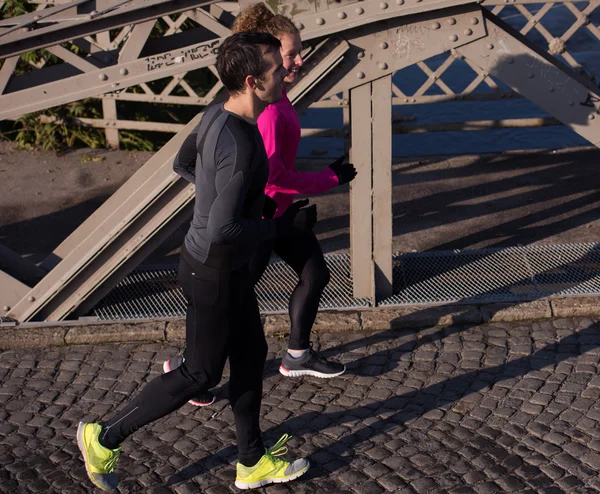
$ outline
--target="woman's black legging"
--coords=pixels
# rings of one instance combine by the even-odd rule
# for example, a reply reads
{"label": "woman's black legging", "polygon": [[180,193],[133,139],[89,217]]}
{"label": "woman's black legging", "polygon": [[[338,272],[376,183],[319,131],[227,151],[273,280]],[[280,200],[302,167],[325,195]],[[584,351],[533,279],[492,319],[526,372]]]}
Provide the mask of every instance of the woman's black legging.
{"label": "woman's black legging", "polygon": [[273,241],[262,243],[249,265],[251,279],[254,284],[258,282],[267,267],[272,251],[282,258],[298,275],[299,280],[290,298],[289,305],[289,312],[291,323],[289,349],[296,350],[303,350],[308,348],[310,344],[310,333],[317,314],[321,296],[330,279],[330,272],[326,265],[318,240],[313,232],[309,232],[299,235],[279,238]]}
{"label": "woman's black legging", "polygon": [[219,384],[226,360],[229,357],[230,369],[229,397],[235,418],[239,461],[244,465],[251,466],[257,463],[264,453],[259,424],[264,365],[267,353],[267,346],[260,318],[259,310],[249,272],[247,267],[233,271],[215,270],[195,261],[183,248],[179,268],[179,279],[187,302],[185,359],[183,365],[171,372],[162,375],[146,385],[137,397],[108,421],[104,422],[100,442],[106,447],[114,449],[138,429],[178,409],[190,399]]}

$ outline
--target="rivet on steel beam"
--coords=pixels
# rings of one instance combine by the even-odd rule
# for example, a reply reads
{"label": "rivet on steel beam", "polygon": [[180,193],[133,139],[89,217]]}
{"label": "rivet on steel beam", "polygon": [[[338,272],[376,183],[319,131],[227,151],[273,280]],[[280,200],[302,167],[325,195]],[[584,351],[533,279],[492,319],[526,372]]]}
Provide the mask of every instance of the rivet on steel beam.
{"label": "rivet on steel beam", "polygon": [[535,76],[536,75],[532,72],[531,71],[528,75],[528,78],[533,79]]}
{"label": "rivet on steel beam", "polygon": [[357,56],[360,60],[361,59],[365,57],[365,53],[366,52],[362,51],[357,54]]}
{"label": "rivet on steel beam", "polygon": [[379,69],[384,70],[386,70],[388,68],[388,64],[384,62],[382,62],[378,64]]}
{"label": "rivet on steel beam", "polygon": [[411,102],[415,103],[417,101],[415,100],[417,99],[413,98],[412,97]]}
{"label": "rivet on steel beam", "polygon": [[454,18],[449,18],[447,21],[449,25],[455,25],[456,23],[456,19]]}
{"label": "rivet on steel beam", "polygon": [[39,15],[35,15],[34,18],[34,20],[37,20],[41,18],[41,16]]}
{"label": "rivet on steel beam", "polygon": [[347,16],[348,15],[344,12],[339,12],[337,15],[338,18],[341,19],[345,19]]}
{"label": "rivet on steel beam", "polygon": [[548,88],[549,92],[554,92],[555,90],[556,89],[552,86],[551,86]]}
{"label": "rivet on steel beam", "polygon": [[458,40],[458,36],[454,34],[454,35],[449,36],[450,41],[455,42]]}
{"label": "rivet on steel beam", "polygon": [[124,68],[121,68],[119,72],[120,72],[120,74],[124,76],[127,75],[128,75],[129,72],[128,69]]}
{"label": "rivet on steel beam", "polygon": [[360,7],[357,7],[355,11],[358,15],[362,15],[364,13],[364,9]]}
{"label": "rivet on steel beam", "polygon": [[470,22],[471,22],[472,25],[477,25],[479,23],[479,19],[475,17],[473,18],[472,18]]}
{"label": "rivet on steel beam", "polygon": [[29,302],[33,302],[35,301],[35,297],[31,296],[29,298],[28,296],[28,300]]}
{"label": "rivet on steel beam", "polygon": [[398,5],[402,5],[404,4],[404,0],[396,0],[396,4]]}
{"label": "rivet on steel beam", "polygon": [[108,80],[108,76],[105,74],[103,73],[99,75],[99,79],[102,81],[104,81]]}
{"label": "rivet on steel beam", "polygon": [[380,48],[383,49],[387,49],[389,45],[388,44],[387,42],[381,42],[379,45]]}
{"label": "rivet on steel beam", "polygon": [[299,29],[297,30],[302,30],[304,29],[304,25],[300,22],[299,21],[296,25],[296,27]]}
{"label": "rivet on steel beam", "polygon": [[494,49],[494,45],[490,43],[491,44],[487,44],[487,48],[491,50]]}
{"label": "rivet on steel beam", "polygon": [[434,22],[433,24],[432,22],[431,29],[435,30],[440,29],[441,26],[439,22]]}
{"label": "rivet on steel beam", "polygon": [[470,29],[465,29],[464,32],[465,35],[469,36],[473,34],[473,31]]}
{"label": "rivet on steel beam", "polygon": [[407,99],[406,97],[404,100],[405,103],[408,103],[409,101],[408,97]]}
{"label": "rivet on steel beam", "polygon": [[11,307],[6,305],[6,306],[3,307],[4,312],[5,311],[9,311],[11,308]]}
{"label": "rivet on steel beam", "polygon": [[380,4],[380,8],[382,9],[386,9],[388,8],[388,4],[385,2],[381,2]]}
{"label": "rivet on steel beam", "polygon": [[322,18],[320,17],[316,19],[316,23],[319,25],[321,25],[325,24],[325,20]]}
{"label": "rivet on steel beam", "polygon": [[570,100],[572,101],[569,101],[569,106],[574,106],[574,101]]}
{"label": "rivet on steel beam", "polygon": [[590,114],[589,117],[590,121],[591,120],[595,119],[595,115],[594,114]]}
{"label": "rivet on steel beam", "polygon": [[356,75],[358,79],[362,79],[365,78],[365,74],[364,73],[359,71]]}
{"label": "rivet on steel beam", "polygon": [[113,88],[119,87],[118,86],[119,84],[118,83],[114,83],[110,86]]}

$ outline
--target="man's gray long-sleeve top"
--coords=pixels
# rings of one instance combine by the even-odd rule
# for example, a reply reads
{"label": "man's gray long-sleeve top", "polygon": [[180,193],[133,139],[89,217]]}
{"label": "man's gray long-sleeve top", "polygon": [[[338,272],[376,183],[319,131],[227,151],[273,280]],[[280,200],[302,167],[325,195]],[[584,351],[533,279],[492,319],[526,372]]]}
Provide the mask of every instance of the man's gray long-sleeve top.
{"label": "man's gray long-sleeve top", "polygon": [[198,125],[187,138],[174,161],[174,171],[191,183],[195,183],[195,202],[193,219],[185,239],[185,248],[197,260],[208,266],[220,269],[236,269],[247,263],[261,241],[275,238],[276,226],[274,220],[261,220],[264,200],[264,190],[268,177],[269,165],[261,136],[256,126],[228,111],[221,104],[208,107]]}

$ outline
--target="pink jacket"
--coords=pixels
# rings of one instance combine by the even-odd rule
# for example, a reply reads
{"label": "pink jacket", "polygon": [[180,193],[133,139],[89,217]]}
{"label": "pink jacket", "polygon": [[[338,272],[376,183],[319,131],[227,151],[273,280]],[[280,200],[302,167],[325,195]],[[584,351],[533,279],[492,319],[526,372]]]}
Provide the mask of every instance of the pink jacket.
{"label": "pink jacket", "polygon": [[276,217],[281,216],[293,202],[295,194],[318,194],[323,193],[337,186],[339,182],[336,174],[329,168],[316,172],[300,172],[295,170],[295,162],[301,135],[300,121],[296,112],[284,91],[282,99],[276,103],[269,105],[258,118],[257,124],[263,139],[270,166],[268,181],[264,192],[273,199],[277,205]]}

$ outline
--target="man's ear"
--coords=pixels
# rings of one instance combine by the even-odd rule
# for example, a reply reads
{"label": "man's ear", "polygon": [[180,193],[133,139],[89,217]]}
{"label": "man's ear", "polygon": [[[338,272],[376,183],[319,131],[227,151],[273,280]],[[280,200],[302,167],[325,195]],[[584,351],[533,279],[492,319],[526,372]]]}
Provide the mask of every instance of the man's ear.
{"label": "man's ear", "polygon": [[245,86],[247,89],[254,90],[256,89],[258,82],[257,78],[251,75],[248,75],[245,79]]}

